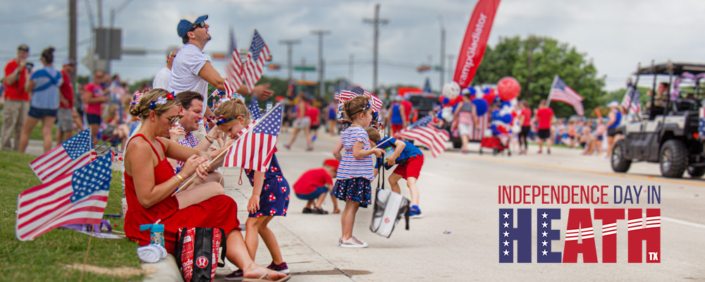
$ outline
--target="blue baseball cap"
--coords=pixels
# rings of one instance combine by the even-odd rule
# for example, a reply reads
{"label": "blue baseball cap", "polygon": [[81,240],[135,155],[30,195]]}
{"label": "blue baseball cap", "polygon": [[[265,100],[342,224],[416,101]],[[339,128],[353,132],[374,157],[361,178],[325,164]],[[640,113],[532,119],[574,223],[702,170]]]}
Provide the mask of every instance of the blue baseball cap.
{"label": "blue baseball cap", "polygon": [[193,17],[187,17],[183,19],[180,20],[177,27],[177,32],[179,36],[179,37],[183,38],[189,31],[193,25],[203,22],[208,19],[208,15],[202,15],[194,20]]}

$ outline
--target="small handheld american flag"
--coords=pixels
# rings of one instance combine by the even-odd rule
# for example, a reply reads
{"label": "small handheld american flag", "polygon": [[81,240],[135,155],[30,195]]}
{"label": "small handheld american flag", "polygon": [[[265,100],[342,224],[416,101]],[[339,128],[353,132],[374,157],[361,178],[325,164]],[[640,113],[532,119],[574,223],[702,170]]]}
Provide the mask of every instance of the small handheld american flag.
{"label": "small handheld american flag", "polygon": [[110,152],[95,161],[43,184],[26,190],[18,196],[18,206],[16,226],[16,237],[22,241],[32,240],[54,228],[69,224],[100,224],[106,205],[110,186],[112,170],[111,169],[112,154]]}
{"label": "small handheld american flag", "polygon": [[243,67],[239,53],[237,49],[234,32],[231,26],[230,31],[230,47],[231,53],[229,58],[226,63],[225,91],[228,98],[233,97],[234,95],[242,84]]}
{"label": "small handheld american flag", "polygon": [[88,128],[64,142],[60,145],[29,163],[30,168],[33,170],[42,183],[48,182],[66,173],[83,166],[95,159],[95,151],[93,151],[92,137]]}
{"label": "small handheld american flag", "polygon": [[[276,144],[281,126],[283,111],[281,104],[277,104],[273,109],[260,119],[256,120],[250,125],[242,131],[244,135],[240,136],[238,140],[228,150],[225,156],[224,163],[224,167],[237,167],[265,172],[268,168],[273,155],[276,150]],[[259,110],[250,113],[254,116],[258,114]]]}
{"label": "small handheld american flag", "polygon": [[252,92],[252,90],[262,74],[266,60],[270,55],[268,47],[260,35],[256,29],[244,64],[244,72],[245,82],[248,88],[248,91]]}
{"label": "small handheld american flag", "polygon": [[427,116],[420,119],[415,123],[412,124],[407,128],[398,133],[399,137],[417,141],[430,149],[434,158],[441,154],[445,149],[445,144],[449,139],[450,137],[446,131],[440,130],[429,124],[433,120],[433,116]]}
{"label": "small handheld american flag", "polygon": [[548,101],[557,101],[565,103],[572,106],[575,110],[578,115],[583,116],[584,114],[584,110],[582,102],[583,97],[581,96],[571,88],[557,75],[556,75],[552,86],[550,91]]}

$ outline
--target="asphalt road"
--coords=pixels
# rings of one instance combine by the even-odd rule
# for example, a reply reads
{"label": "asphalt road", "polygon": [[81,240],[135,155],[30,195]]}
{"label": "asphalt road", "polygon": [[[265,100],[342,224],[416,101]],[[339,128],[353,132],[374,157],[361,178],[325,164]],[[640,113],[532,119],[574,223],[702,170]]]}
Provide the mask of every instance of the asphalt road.
{"label": "asphalt road", "polygon": [[[661,178],[657,164],[635,163],[627,174],[612,173],[608,161],[601,157],[583,157],[578,150],[554,148],[551,155],[538,155],[533,147],[528,156],[505,156],[479,155],[475,152],[466,156],[449,150],[434,160],[428,152],[418,185],[420,189],[423,218],[412,220],[409,232],[400,223],[389,240],[371,233],[368,228],[371,218],[371,208],[359,209],[353,234],[370,245],[364,249],[347,249],[336,246],[341,233],[340,215],[312,215],[300,213],[305,203],[292,195],[288,216],[274,219],[270,226],[277,236],[285,259],[294,275],[291,281],[446,281],[581,280],[642,281],[705,280],[705,257],[700,254],[705,245],[701,238],[705,237],[705,180]],[[560,230],[560,240],[553,241],[552,252],[563,251],[569,208],[661,208],[661,263],[627,263],[627,223],[623,220],[617,223],[617,263],[602,263],[601,220],[593,220],[598,263],[584,263],[579,255],[577,264],[537,264],[536,221],[532,219],[532,263],[500,263],[499,208],[531,208],[534,219],[538,208],[561,208],[561,219],[552,221],[553,229]],[[639,204],[575,205],[520,205],[498,204],[498,189],[500,185],[609,185],[607,201],[613,202],[613,185],[655,185],[661,187],[661,203],[648,205],[643,194]],[[279,143],[281,149],[277,154],[285,176],[292,185],[305,170],[320,166],[324,159],[332,156],[331,152],[336,140],[322,135],[315,143],[315,151],[306,153],[303,139],[299,138],[290,151],[282,147],[291,136],[282,132]],[[244,177],[245,186],[237,186],[239,169],[226,169],[226,193],[237,200],[240,211],[237,216],[243,223],[246,219],[245,204],[252,190]],[[271,259],[262,242],[255,261],[267,266]],[[231,264],[225,269],[220,269],[216,280],[223,281],[222,275],[234,268]],[[333,210],[329,197],[324,204],[324,209]],[[402,180],[402,193],[408,197],[408,192]]]}

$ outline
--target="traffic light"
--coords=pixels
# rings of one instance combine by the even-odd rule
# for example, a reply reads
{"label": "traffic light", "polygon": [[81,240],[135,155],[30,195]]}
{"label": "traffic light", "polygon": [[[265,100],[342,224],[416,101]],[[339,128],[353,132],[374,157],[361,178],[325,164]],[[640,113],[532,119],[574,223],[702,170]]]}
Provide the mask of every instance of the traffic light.
{"label": "traffic light", "polygon": [[282,67],[278,64],[270,64],[267,66],[269,70],[278,70]]}
{"label": "traffic light", "polygon": [[417,68],[418,72],[422,72],[429,71],[431,67],[428,65],[422,65]]}

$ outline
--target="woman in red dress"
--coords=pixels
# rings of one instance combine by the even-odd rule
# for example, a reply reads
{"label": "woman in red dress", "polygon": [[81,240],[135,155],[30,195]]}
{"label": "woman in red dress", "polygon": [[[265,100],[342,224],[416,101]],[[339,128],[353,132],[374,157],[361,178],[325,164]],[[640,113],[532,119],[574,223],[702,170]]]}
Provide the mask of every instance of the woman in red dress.
{"label": "woman in red dress", "polygon": [[[179,228],[188,227],[222,228],[226,235],[227,249],[226,258],[243,270],[245,278],[258,278],[264,281],[283,281],[291,277],[269,270],[254,263],[249,255],[240,230],[235,200],[225,195],[218,195],[199,202],[179,201],[180,197],[171,196],[184,180],[194,174],[204,180],[211,168],[206,154],[161,137],[168,136],[168,131],[179,116],[179,102],[172,94],[163,89],[153,89],[144,94],[139,103],[131,110],[131,114],[141,118],[142,126],[129,144],[125,156],[125,190],[128,206],[128,210],[125,217],[125,232],[128,238],[142,245],[149,245],[149,232],[139,231],[139,225],[150,224],[160,219],[165,228],[164,237],[166,250],[173,254],[176,240],[176,233]],[[177,176],[166,158],[186,161],[182,170]],[[188,189],[197,191],[210,185],[221,185],[211,182]]]}

